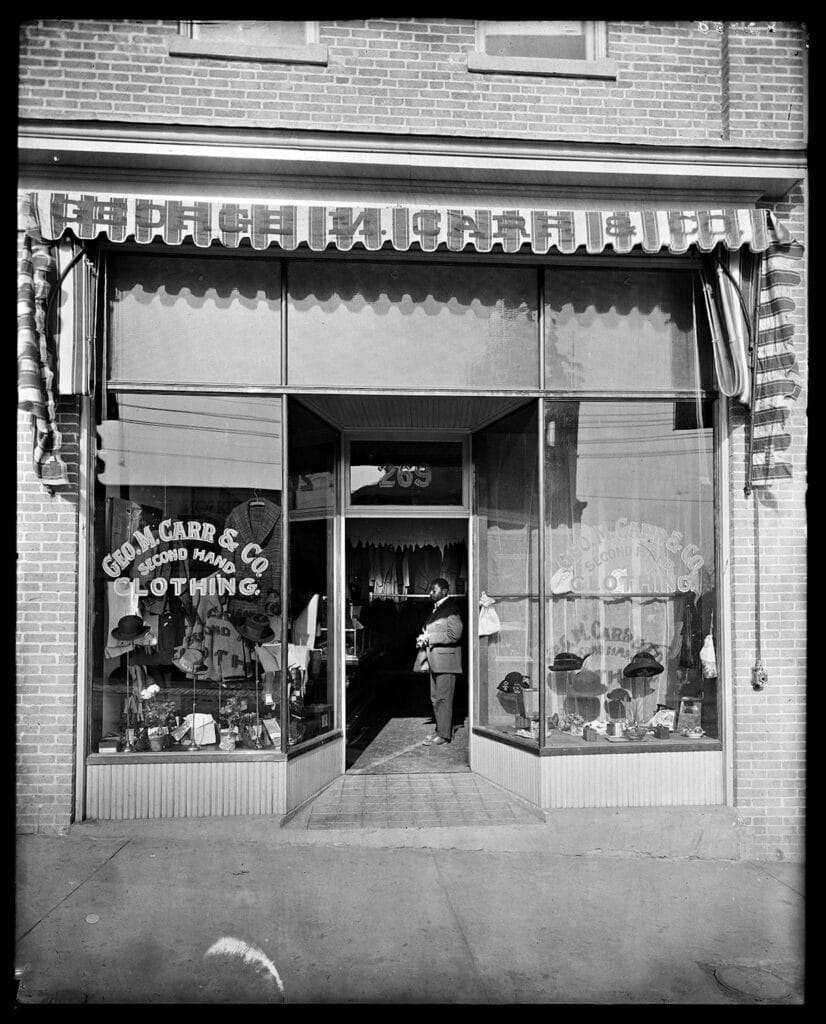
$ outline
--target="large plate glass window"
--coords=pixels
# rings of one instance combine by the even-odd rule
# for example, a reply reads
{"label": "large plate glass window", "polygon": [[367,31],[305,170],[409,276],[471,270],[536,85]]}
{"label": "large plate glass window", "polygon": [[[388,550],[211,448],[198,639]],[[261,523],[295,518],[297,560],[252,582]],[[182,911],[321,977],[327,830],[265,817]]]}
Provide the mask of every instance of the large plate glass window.
{"label": "large plate glass window", "polygon": [[96,511],[94,651],[90,731],[91,753],[259,750],[281,748],[280,681],[263,655],[280,642],[282,595],[282,521],[281,398],[109,392],[107,418],[101,423]]}
{"label": "large plate glass window", "polygon": [[288,384],[295,385],[338,385],[369,389],[385,386],[397,388],[474,389],[491,387],[493,373],[497,389],[537,386],[539,365],[536,270],[531,269],[476,266],[299,260],[290,265],[289,286]]}
{"label": "large plate glass window", "polygon": [[546,403],[544,431],[547,619],[546,624],[546,744],[557,748],[582,745],[589,726],[595,743],[638,743],[668,749],[687,742],[711,744],[719,737],[719,707],[716,672],[710,678],[703,668],[705,638],[713,636],[716,597],[714,510],[714,446],[710,404],[702,401],[559,401]]}

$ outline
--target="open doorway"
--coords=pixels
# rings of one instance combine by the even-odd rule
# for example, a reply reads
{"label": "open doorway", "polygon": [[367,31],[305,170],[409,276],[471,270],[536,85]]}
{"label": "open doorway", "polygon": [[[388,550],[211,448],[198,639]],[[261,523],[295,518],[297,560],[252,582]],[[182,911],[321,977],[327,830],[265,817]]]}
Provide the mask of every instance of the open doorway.
{"label": "open doorway", "polygon": [[[469,771],[468,744],[468,566],[467,519],[420,519],[402,518],[348,518],[345,528],[345,578],[346,770],[354,774],[385,774]],[[448,581],[451,597],[456,601],[464,629],[461,643],[463,672],[457,675],[453,703],[451,742],[440,746],[425,746],[422,741],[435,730],[429,673],[415,673],[416,638],[434,607],[428,592],[431,580],[440,577]]]}

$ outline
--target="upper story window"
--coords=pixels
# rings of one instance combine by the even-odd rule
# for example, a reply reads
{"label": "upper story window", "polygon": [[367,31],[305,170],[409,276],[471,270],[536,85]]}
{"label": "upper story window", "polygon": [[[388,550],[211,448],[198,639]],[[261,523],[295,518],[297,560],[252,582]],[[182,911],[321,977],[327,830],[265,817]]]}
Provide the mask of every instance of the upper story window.
{"label": "upper story window", "polygon": [[607,27],[605,22],[589,21],[478,21],[477,26],[477,39],[476,52],[468,55],[468,69],[477,72],[566,76],[575,77],[617,78],[617,63],[607,59]]}
{"label": "upper story window", "polygon": [[186,55],[217,58],[292,63],[327,64],[327,48],[318,43],[318,22],[308,21],[245,20],[241,21],[219,20],[193,20],[180,22],[180,37],[170,43],[170,55]]}

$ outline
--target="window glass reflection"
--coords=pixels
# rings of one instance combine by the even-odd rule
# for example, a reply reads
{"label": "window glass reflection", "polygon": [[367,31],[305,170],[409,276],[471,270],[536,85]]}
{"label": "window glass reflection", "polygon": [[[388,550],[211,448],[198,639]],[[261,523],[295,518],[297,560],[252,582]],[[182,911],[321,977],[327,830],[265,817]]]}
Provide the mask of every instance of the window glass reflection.
{"label": "window glass reflection", "polygon": [[536,386],[538,378],[537,277],[535,270],[482,266],[444,266],[307,260],[292,263],[289,276],[288,383],[361,386],[489,388],[494,368],[497,388]]}
{"label": "window glass reflection", "polygon": [[701,322],[694,323],[693,277],[690,272],[569,268],[546,270],[546,313],[545,376],[547,388],[596,391],[693,389],[709,387],[711,367],[706,343]]}
{"label": "window glass reflection", "polygon": [[[179,396],[114,396],[110,400],[110,418],[102,426],[96,509],[94,656],[90,737],[92,753],[280,748],[278,665],[271,658],[281,629],[282,551],[280,401]],[[229,460],[221,444],[230,444],[238,457]],[[245,450],[244,437],[255,438],[252,455]]]}
{"label": "window glass reflection", "polygon": [[713,436],[710,407],[704,403],[642,402],[620,404],[615,402],[548,402],[545,418],[547,634],[546,684],[547,742],[552,745],[580,743],[587,725],[594,727],[599,742],[654,739],[653,720],[670,721],[677,739],[700,718],[702,735],[692,731],[690,739],[718,737],[717,680],[703,677],[700,653],[705,637],[713,634],[715,596],[713,488]]}
{"label": "window glass reflection", "polygon": [[478,535],[478,600],[480,607],[479,666],[476,706],[476,724],[539,745],[539,688],[543,672],[538,657],[538,509],[536,404],[532,404],[475,434],[473,441],[476,464],[476,504]]}

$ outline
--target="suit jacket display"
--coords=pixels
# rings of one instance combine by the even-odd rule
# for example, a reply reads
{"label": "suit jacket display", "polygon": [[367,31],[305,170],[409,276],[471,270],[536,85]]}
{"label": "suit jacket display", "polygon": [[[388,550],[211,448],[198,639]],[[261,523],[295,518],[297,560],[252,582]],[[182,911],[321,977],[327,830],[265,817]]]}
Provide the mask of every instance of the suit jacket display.
{"label": "suit jacket display", "polygon": [[224,527],[236,529],[238,546],[233,553],[227,553],[234,561],[236,568],[236,579],[252,576],[251,570],[241,562],[241,553],[246,543],[255,542],[261,547],[261,554],[268,559],[268,566],[258,582],[260,591],[259,595],[247,597],[237,594],[229,599],[229,612],[242,617],[253,612],[264,613],[268,592],[280,595],[281,577],[281,509],[273,503],[264,499],[243,502],[234,508],[227,517]]}
{"label": "suit jacket display", "polygon": [[459,674],[463,672],[460,643],[463,631],[463,626],[458,605],[453,598],[448,597],[443,603],[436,607],[426,621],[424,628],[429,642],[427,650],[428,662],[432,673],[448,673]]}

